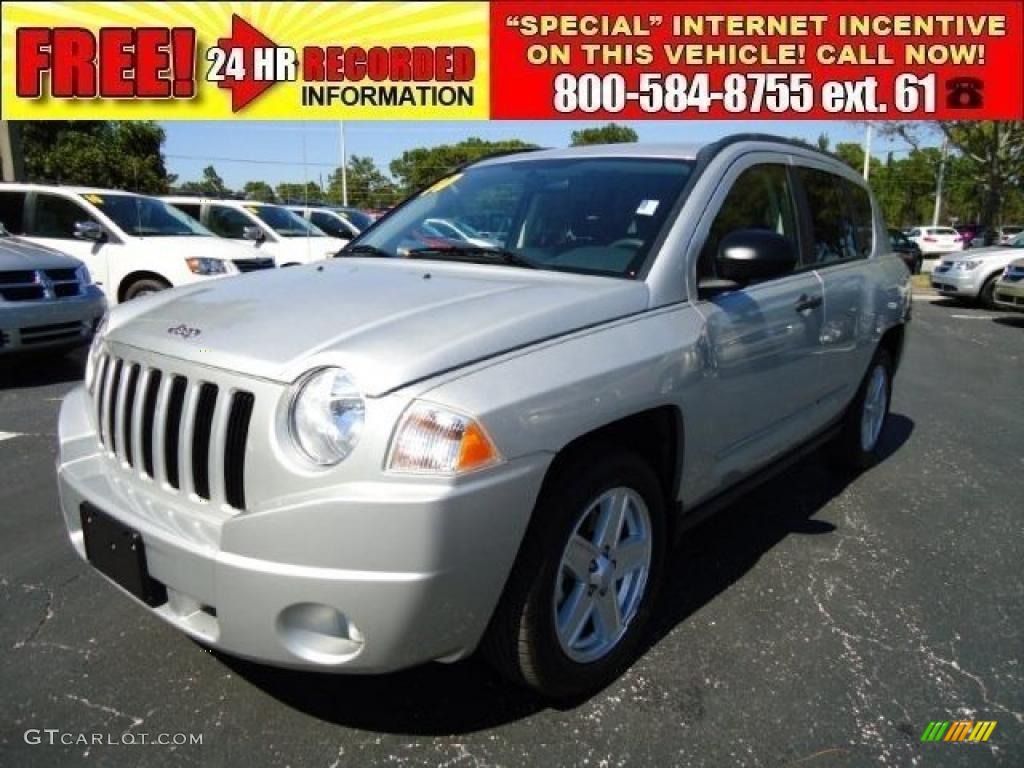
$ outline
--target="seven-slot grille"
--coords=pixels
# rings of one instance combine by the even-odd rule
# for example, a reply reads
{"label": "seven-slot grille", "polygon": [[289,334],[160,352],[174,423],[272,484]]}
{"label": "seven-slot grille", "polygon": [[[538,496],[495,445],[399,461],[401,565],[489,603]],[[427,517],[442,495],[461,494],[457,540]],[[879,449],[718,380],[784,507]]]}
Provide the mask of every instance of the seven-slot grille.
{"label": "seven-slot grille", "polygon": [[210,382],[194,379],[103,353],[96,362],[96,377],[93,385],[96,422],[101,443],[122,462],[139,473],[206,501],[218,504],[225,503],[238,510],[245,510],[244,455],[255,396],[248,392],[221,388]]}
{"label": "seven-slot grille", "polygon": [[67,298],[81,295],[82,291],[75,268],[58,268],[54,269],[0,271],[0,297],[9,302]]}

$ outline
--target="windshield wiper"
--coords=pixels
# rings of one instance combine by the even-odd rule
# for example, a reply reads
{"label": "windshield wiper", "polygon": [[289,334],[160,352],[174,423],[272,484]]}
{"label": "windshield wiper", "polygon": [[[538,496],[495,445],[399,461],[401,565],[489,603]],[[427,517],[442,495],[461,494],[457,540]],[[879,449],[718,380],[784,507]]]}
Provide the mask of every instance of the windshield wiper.
{"label": "windshield wiper", "polygon": [[407,258],[419,258],[449,260],[471,263],[492,263],[496,261],[506,265],[532,269],[540,268],[535,262],[511,251],[481,246],[465,245],[452,245],[409,249]]}
{"label": "windshield wiper", "polygon": [[372,245],[366,244],[361,244],[341,249],[337,254],[337,257],[356,256],[368,256],[386,258],[395,258],[394,254]]}

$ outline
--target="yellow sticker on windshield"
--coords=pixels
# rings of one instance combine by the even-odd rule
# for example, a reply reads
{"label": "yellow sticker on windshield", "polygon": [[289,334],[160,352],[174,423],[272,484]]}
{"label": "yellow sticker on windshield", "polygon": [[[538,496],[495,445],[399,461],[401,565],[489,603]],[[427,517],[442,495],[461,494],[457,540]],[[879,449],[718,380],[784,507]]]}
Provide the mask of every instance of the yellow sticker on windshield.
{"label": "yellow sticker on windshield", "polygon": [[440,180],[426,190],[425,190],[424,194],[430,194],[438,192],[449,186],[462,177],[463,173],[458,173]]}
{"label": "yellow sticker on windshield", "polygon": [[104,199],[99,195],[89,193],[91,194],[84,194],[83,198],[92,203],[96,205],[101,205],[104,203]]}

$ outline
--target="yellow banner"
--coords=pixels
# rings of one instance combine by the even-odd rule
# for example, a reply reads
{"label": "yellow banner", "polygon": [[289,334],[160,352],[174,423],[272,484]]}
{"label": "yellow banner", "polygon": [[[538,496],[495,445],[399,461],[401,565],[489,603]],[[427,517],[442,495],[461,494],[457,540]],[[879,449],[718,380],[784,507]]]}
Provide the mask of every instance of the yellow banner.
{"label": "yellow banner", "polygon": [[170,120],[251,119],[487,119],[489,112],[489,34],[487,2],[6,2],[0,6],[2,25],[2,118],[7,119],[151,119]]}

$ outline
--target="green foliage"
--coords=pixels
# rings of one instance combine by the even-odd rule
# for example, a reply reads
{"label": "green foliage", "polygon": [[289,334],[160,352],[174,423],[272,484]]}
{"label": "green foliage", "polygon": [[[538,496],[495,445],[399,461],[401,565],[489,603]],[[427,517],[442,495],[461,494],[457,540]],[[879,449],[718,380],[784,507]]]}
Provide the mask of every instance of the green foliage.
{"label": "green foliage", "polygon": [[603,126],[583,129],[571,132],[571,146],[577,146],[599,144],[630,143],[638,141],[638,134],[630,127],[613,123],[609,123]]}
{"label": "green foliage", "polygon": [[243,187],[242,191],[246,199],[263,202],[274,202],[276,198],[273,188],[264,181],[247,181]]}
{"label": "green foliage", "polygon": [[537,146],[517,139],[494,142],[474,137],[456,144],[419,148],[403,152],[401,156],[393,160],[389,166],[392,174],[398,181],[400,189],[406,194],[425,187],[465,163],[477,160],[488,155],[503,152],[534,148]]}
{"label": "green foliage", "polygon": [[[347,167],[347,183],[348,205],[364,208],[380,208],[390,206],[396,202],[401,195],[394,182],[379,170],[371,157],[354,155],[348,158]],[[330,202],[341,205],[343,201],[341,172],[339,168],[330,174],[328,179],[327,198]]]}
{"label": "green foliage", "polygon": [[226,186],[222,178],[212,165],[204,168],[202,174],[202,179],[197,182],[190,181],[179,185],[179,191],[183,194],[206,197],[223,198],[231,197],[233,193],[231,189]]}
{"label": "green foliage", "polygon": [[276,193],[279,201],[300,204],[307,202],[314,203],[322,202],[324,198],[324,192],[317,183],[311,181],[304,184],[284,182],[280,183],[276,186]]}
{"label": "green foliage", "polygon": [[27,121],[22,124],[22,143],[26,176],[31,181],[70,184],[127,190],[152,194],[165,194],[172,179],[167,173],[161,149],[165,136],[164,130],[152,121]]}

